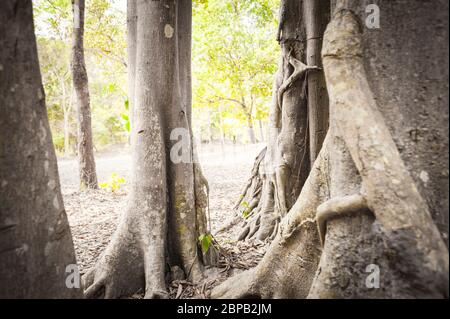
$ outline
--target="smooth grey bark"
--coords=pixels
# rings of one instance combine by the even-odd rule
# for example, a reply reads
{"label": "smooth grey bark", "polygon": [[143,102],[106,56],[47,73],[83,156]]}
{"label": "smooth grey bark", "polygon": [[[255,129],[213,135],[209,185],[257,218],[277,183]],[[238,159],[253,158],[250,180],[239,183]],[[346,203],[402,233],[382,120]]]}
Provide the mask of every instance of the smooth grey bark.
{"label": "smooth grey bark", "polygon": [[[128,206],[110,243],[95,266],[83,277],[87,297],[97,297],[114,298],[134,293],[140,290],[145,292],[145,298],[167,298],[166,285],[171,273],[182,273],[188,280],[199,281],[203,276],[203,267],[213,261],[213,247],[204,255],[198,244],[198,237],[209,232],[206,219],[207,199],[207,185],[198,163],[194,163],[195,155],[192,145],[192,136],[190,124],[191,108],[191,84],[190,65],[192,5],[190,1],[147,1],[141,0],[136,2],[137,16],[135,100],[133,113],[134,121],[132,137],[132,147],[133,151],[131,188],[128,200]],[[189,161],[178,163],[170,155],[174,145],[181,142],[170,137],[175,128],[184,134],[183,151],[188,152]]]}
{"label": "smooth grey bark", "polygon": [[258,120],[259,127],[260,137],[260,141],[263,142],[265,141],[264,132],[263,125],[261,120]]}
{"label": "smooth grey bark", "polygon": [[247,119],[247,126],[250,143],[255,144],[256,142],[256,138],[254,130],[252,115],[249,112],[247,115],[246,113]]}
{"label": "smooth grey bark", "polygon": [[[449,44],[437,40],[446,36],[448,24],[448,2],[441,1],[429,5],[419,1],[378,1],[387,29],[371,30],[364,28],[365,12],[365,1],[336,1],[331,21],[325,34],[322,55],[330,103],[330,128],[318,157],[295,205],[281,222],[279,234],[258,266],[227,281],[212,291],[212,297],[309,298],[448,298],[448,250],[437,226],[448,208],[433,212],[436,207],[428,199],[437,189],[425,189],[418,187],[417,176],[430,159],[421,162],[416,152],[418,146],[408,141],[412,137],[407,134],[392,135],[414,123],[421,123],[421,129],[447,132],[448,128],[440,119],[449,117],[445,102],[448,97],[444,87],[448,81],[448,70],[443,72],[433,65],[445,64]],[[422,149],[436,164],[427,170],[449,167],[436,148],[430,148],[432,141],[427,141],[428,149]],[[435,37],[433,47],[423,47],[420,33],[416,35],[413,26],[424,27],[429,37]],[[372,271],[368,266],[377,266],[380,271],[379,289],[373,289],[367,282]],[[411,106],[417,103],[417,94],[427,103],[427,114],[411,112]],[[419,84],[418,79],[409,73],[419,71],[424,80]],[[442,182],[438,193],[447,186]],[[436,25],[430,22],[438,17]]]}
{"label": "smooth grey bark", "polygon": [[128,78],[128,90],[129,112],[129,117],[132,127],[134,124],[133,112],[135,99],[135,89],[136,67],[136,49],[137,43],[136,38],[137,34],[137,23],[136,0],[127,0],[127,50],[128,60],[127,64]]}
{"label": "smooth grey bark", "polygon": [[[310,163],[314,162],[320,150],[328,129],[329,112],[328,109],[329,104],[327,91],[324,74],[323,72],[310,72],[307,77],[308,97],[308,116],[310,159]],[[330,18],[330,0],[303,0],[303,19],[305,24],[307,44],[306,53],[306,64],[322,67],[321,54],[323,35]]]}
{"label": "smooth grey bark", "polygon": [[56,158],[47,116],[44,93],[39,66],[33,22],[32,2],[23,0],[8,0],[0,2],[0,167],[0,298],[78,298],[82,296],[81,289],[70,289],[66,287],[66,266],[76,263],[71,234],[64,208],[60,187]]}
{"label": "smooth grey bark", "polygon": [[80,184],[81,189],[89,188],[94,189],[98,188],[98,183],[97,178],[93,147],[93,142],[91,122],[90,100],[87,74],[84,55],[84,30],[85,0],[72,0],[72,4],[74,16],[74,21],[72,47],[72,57],[71,64],[74,88],[76,95],[77,117],[77,125],[78,129],[77,144]]}

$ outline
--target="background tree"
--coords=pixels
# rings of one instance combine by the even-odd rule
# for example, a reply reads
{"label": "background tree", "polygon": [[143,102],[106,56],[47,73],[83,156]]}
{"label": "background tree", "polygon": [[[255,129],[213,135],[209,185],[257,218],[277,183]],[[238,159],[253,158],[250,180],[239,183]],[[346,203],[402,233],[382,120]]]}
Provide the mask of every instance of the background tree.
{"label": "background tree", "polygon": [[78,136],[77,134],[80,187],[81,189],[88,188],[98,188],[98,184],[95,165],[93,140],[92,139],[91,114],[88,80],[84,56],[84,22],[85,0],[72,0],[74,22],[73,35],[72,58],[71,65],[72,69],[73,83],[76,95]]}
{"label": "background tree", "polygon": [[[448,38],[448,1],[438,1],[431,4],[420,1],[378,1],[382,15],[383,27],[376,31],[365,27],[367,1],[332,1],[332,19],[324,35],[322,56],[330,102],[330,127],[321,151],[296,203],[282,221],[279,232],[260,264],[255,268],[227,281],[213,291],[212,297],[317,298],[448,298],[448,250],[445,243],[448,229],[446,200],[434,201],[436,194],[444,194],[449,183],[442,174],[447,164],[448,127],[443,118],[448,118],[448,97],[444,87],[448,81],[448,70],[439,67],[446,64],[448,44],[440,39]],[[374,266],[380,270],[379,290],[367,284],[368,272]],[[423,37],[429,38],[432,45],[422,46]],[[421,139],[411,132],[411,127],[423,134]],[[423,176],[429,175],[436,176],[433,183]],[[441,136],[438,142],[431,136]]]}
{"label": "background tree", "polygon": [[[192,1],[137,1],[136,58],[135,99],[133,104],[132,165],[132,178],[127,210],[122,216],[113,238],[94,268],[85,275],[84,279],[87,297],[100,297],[113,298],[144,290],[146,299],[166,297],[166,271],[170,271],[172,276],[185,277],[196,282],[202,278],[203,266],[212,263],[213,246],[209,246],[207,252],[201,250],[198,239],[210,238],[206,217],[207,184],[197,163],[193,163],[191,123],[191,83],[190,78]],[[173,146],[183,144],[182,154],[188,156],[187,160],[179,162],[176,154],[172,154]]]}
{"label": "background tree", "polygon": [[47,117],[44,94],[38,61],[36,41],[34,33],[32,8],[31,1],[9,0],[0,2],[0,100],[0,239],[0,298],[74,298],[81,297],[81,289],[67,289],[66,284],[66,265],[76,264],[70,229],[68,225],[61,194],[56,159]]}
{"label": "background tree", "polygon": [[[85,13],[84,53],[89,82],[93,140],[96,151],[101,151],[111,145],[125,143],[129,137],[128,101],[126,83],[126,62],[125,49],[126,45],[124,21],[125,13],[119,0],[88,0]],[[39,57],[47,99],[49,120],[53,135],[54,144],[58,155],[66,149],[70,149],[69,156],[76,153],[76,139],[77,135],[75,111],[68,109],[71,104],[69,97],[64,98],[64,84],[68,93],[73,92],[70,64],[73,19],[71,3],[65,0],[37,0],[33,1]],[[64,73],[65,82],[57,79],[56,71],[60,79]],[[69,143],[64,140],[68,135]]]}
{"label": "background tree", "polygon": [[227,1],[209,0],[207,1],[197,1],[194,5],[194,46],[193,50],[194,78],[194,108],[205,109],[211,109],[212,121],[220,130],[224,130],[224,123],[220,124],[219,120],[232,122],[235,127],[233,134],[237,134],[237,130],[244,126],[247,131],[243,138],[252,143],[256,143],[255,115],[267,113],[271,92],[271,77],[276,67],[276,57],[278,50],[275,41],[270,41],[270,36],[275,26],[276,15],[272,11],[274,0],[254,1]]}

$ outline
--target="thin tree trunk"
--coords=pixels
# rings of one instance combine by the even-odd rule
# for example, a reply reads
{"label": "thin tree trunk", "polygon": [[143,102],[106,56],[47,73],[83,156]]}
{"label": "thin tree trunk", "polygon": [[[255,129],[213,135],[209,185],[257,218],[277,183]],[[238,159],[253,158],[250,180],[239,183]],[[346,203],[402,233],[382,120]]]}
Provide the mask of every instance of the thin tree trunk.
{"label": "thin tree trunk", "polygon": [[72,0],[73,11],[74,15],[73,41],[72,48],[72,61],[71,65],[72,69],[74,87],[76,94],[77,113],[78,135],[78,156],[80,184],[81,189],[89,188],[96,189],[98,186],[95,163],[93,145],[91,118],[90,101],[88,83],[84,54],[84,43],[83,45],[84,29],[85,0]]}
{"label": "thin tree trunk", "polygon": [[70,151],[70,115],[69,110],[66,109],[64,112],[64,155],[67,156],[69,155]]}
{"label": "thin tree trunk", "polygon": [[213,141],[212,123],[211,116],[211,111],[208,107],[208,125],[207,123],[208,127],[208,139],[209,143],[212,143]]}
{"label": "thin tree trunk", "polygon": [[64,156],[68,156],[70,152],[70,114],[72,107],[72,96],[71,94],[69,98],[67,98],[67,91],[64,79],[60,79],[62,85],[63,91],[61,103],[64,119]]}
{"label": "thin tree trunk", "polygon": [[[134,125],[134,113],[133,113],[135,101],[135,89],[136,67],[136,52],[137,40],[136,42],[137,23],[136,0],[127,0],[127,46],[128,62],[127,66],[128,76],[128,86],[129,116],[131,127]],[[134,132],[133,131],[132,127],[130,132]]]}
{"label": "thin tree trunk", "polygon": [[256,142],[256,138],[253,125],[252,115],[250,114],[246,114],[247,120],[247,127],[249,139],[250,143],[255,144]]}
{"label": "thin tree trunk", "polygon": [[[308,74],[307,78],[308,82],[308,112],[310,160],[312,166],[319,152],[328,129],[328,103],[328,95],[323,71],[316,71]],[[306,28],[307,47],[306,54],[306,65],[322,67],[321,54],[323,35],[328,22],[330,18],[330,0],[303,0],[303,15]]]}
{"label": "thin tree trunk", "polygon": [[34,31],[32,5],[31,1],[4,0],[0,2],[0,178],[0,298],[81,298],[81,289],[71,289],[66,286],[66,267],[71,265],[76,272],[76,260],[70,231],[62,199],[56,159],[49,126],[41,77]]}
{"label": "thin tree trunk", "polygon": [[258,120],[259,126],[260,136],[261,142],[264,142],[265,140],[264,134],[264,130],[263,125],[261,120]]}

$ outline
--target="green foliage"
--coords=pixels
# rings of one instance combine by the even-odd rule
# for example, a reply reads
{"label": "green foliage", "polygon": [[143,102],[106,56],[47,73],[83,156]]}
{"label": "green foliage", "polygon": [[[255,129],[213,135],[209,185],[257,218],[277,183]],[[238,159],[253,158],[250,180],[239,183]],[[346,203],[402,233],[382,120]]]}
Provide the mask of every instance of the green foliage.
{"label": "green foliage", "polygon": [[244,208],[241,212],[242,215],[244,219],[247,219],[248,218],[250,214],[249,203],[246,201],[242,201],[240,205],[240,206]]}
{"label": "green foliage", "polygon": [[[279,0],[251,0],[247,1],[229,0],[194,1],[193,20],[193,104],[194,112],[201,125],[207,125],[221,129],[227,135],[238,135],[247,121],[247,117],[250,113],[252,118],[265,121],[268,116],[268,110],[271,100],[273,75],[276,70],[279,47],[276,41],[277,16]],[[208,112],[210,116],[201,116]]]}
{"label": "green foliage", "polygon": [[[266,121],[271,100],[272,77],[276,69],[279,46],[275,40],[279,0],[193,0],[193,112],[195,133],[212,134],[217,138],[223,134],[228,137],[246,135],[242,130],[246,124],[248,113],[253,119]],[[91,101],[93,135],[96,148],[103,145],[127,142],[130,132],[130,122],[127,97],[126,72],[126,0],[86,0],[84,47]],[[73,23],[71,1],[63,0],[34,0],[33,4],[40,62],[46,96],[49,118],[53,134],[60,136],[64,134],[64,129],[68,128],[70,136],[76,136],[76,116],[70,68],[70,61]]]}
{"label": "green foliage", "polygon": [[198,239],[201,246],[202,251],[204,254],[207,253],[213,241],[213,238],[211,234],[201,234]]}
{"label": "green foliage", "polygon": [[64,135],[62,134],[58,134],[58,133],[52,135],[53,141],[54,146],[57,153],[62,153],[64,149]]}
{"label": "green foliage", "polygon": [[121,185],[125,184],[125,178],[120,176],[116,173],[112,173],[109,179],[105,182],[99,183],[99,187],[103,189],[110,190],[108,191],[114,192],[118,191],[120,189]]}
{"label": "green foliage", "polygon": [[[126,17],[124,4],[123,0],[86,0],[84,48],[88,74],[91,103],[93,137],[96,149],[110,144],[127,142],[129,133],[123,115],[129,113],[123,102],[126,98]],[[73,27],[71,1],[63,0],[37,0],[33,2],[39,57],[51,129],[54,136],[63,136],[65,128],[68,128],[70,136],[76,136],[76,122],[75,101],[73,93],[72,77],[70,67],[72,32]],[[54,138],[56,148],[64,149],[64,139]],[[69,125],[64,125],[65,115]]]}

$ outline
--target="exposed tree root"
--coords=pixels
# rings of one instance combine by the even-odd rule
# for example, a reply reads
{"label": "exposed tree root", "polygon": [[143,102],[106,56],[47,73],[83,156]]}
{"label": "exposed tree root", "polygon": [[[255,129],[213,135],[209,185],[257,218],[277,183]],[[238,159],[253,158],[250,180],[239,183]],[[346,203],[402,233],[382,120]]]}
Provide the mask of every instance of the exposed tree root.
{"label": "exposed tree root", "polygon": [[365,198],[361,195],[357,194],[355,195],[346,196],[338,198],[333,198],[321,204],[317,209],[316,219],[318,230],[322,245],[323,245],[325,241],[326,225],[327,220],[337,217],[340,217],[345,214],[357,213],[368,209],[367,204]]}
{"label": "exposed tree root", "polygon": [[327,159],[322,156],[327,153],[322,151],[306,182],[298,199],[286,217],[281,221],[277,235],[260,263],[254,268],[229,279],[214,289],[211,294],[211,298],[306,298],[318,264],[321,252],[319,238],[314,218],[317,207],[326,195],[326,184],[323,173],[327,166]]}
{"label": "exposed tree root", "polygon": [[[122,216],[117,229],[110,243],[99,259],[94,268],[90,269],[83,277],[83,283],[86,298],[117,298],[135,293],[141,291],[145,288],[145,298],[167,298],[165,275],[164,238],[159,238],[155,233],[155,229],[159,227],[155,222],[150,219],[133,218],[133,214],[128,214],[131,216]],[[150,241],[152,246],[156,250],[159,244],[162,251],[162,257],[152,253],[153,249],[148,249]]]}
{"label": "exposed tree root", "polygon": [[[300,60],[304,59],[304,44],[291,39],[283,39],[282,44],[283,55],[273,85],[273,100],[271,108],[269,137],[267,151],[261,153],[255,161],[252,176],[244,190],[243,199],[239,200],[237,210],[243,212],[246,220],[237,239],[242,240],[272,241],[279,229],[278,224],[294,203],[307,177],[309,170],[309,161],[307,140],[306,103],[305,77],[307,70],[318,70],[317,67],[306,65]],[[291,10],[298,10],[298,3],[288,0],[285,5],[289,6]],[[293,25],[291,20],[288,27]]]}
{"label": "exposed tree root", "polygon": [[[356,16],[349,9],[336,12],[325,34],[323,53],[323,61],[330,98],[330,128],[321,151],[295,205],[281,222],[280,231],[257,267],[228,280],[213,290],[212,297],[219,298],[306,298],[403,298],[448,297],[448,251],[429,213],[427,206],[410,177],[370,90],[362,62],[361,30]],[[380,271],[375,288],[368,280],[373,266]],[[323,250],[320,249],[319,233],[324,244]]]}

